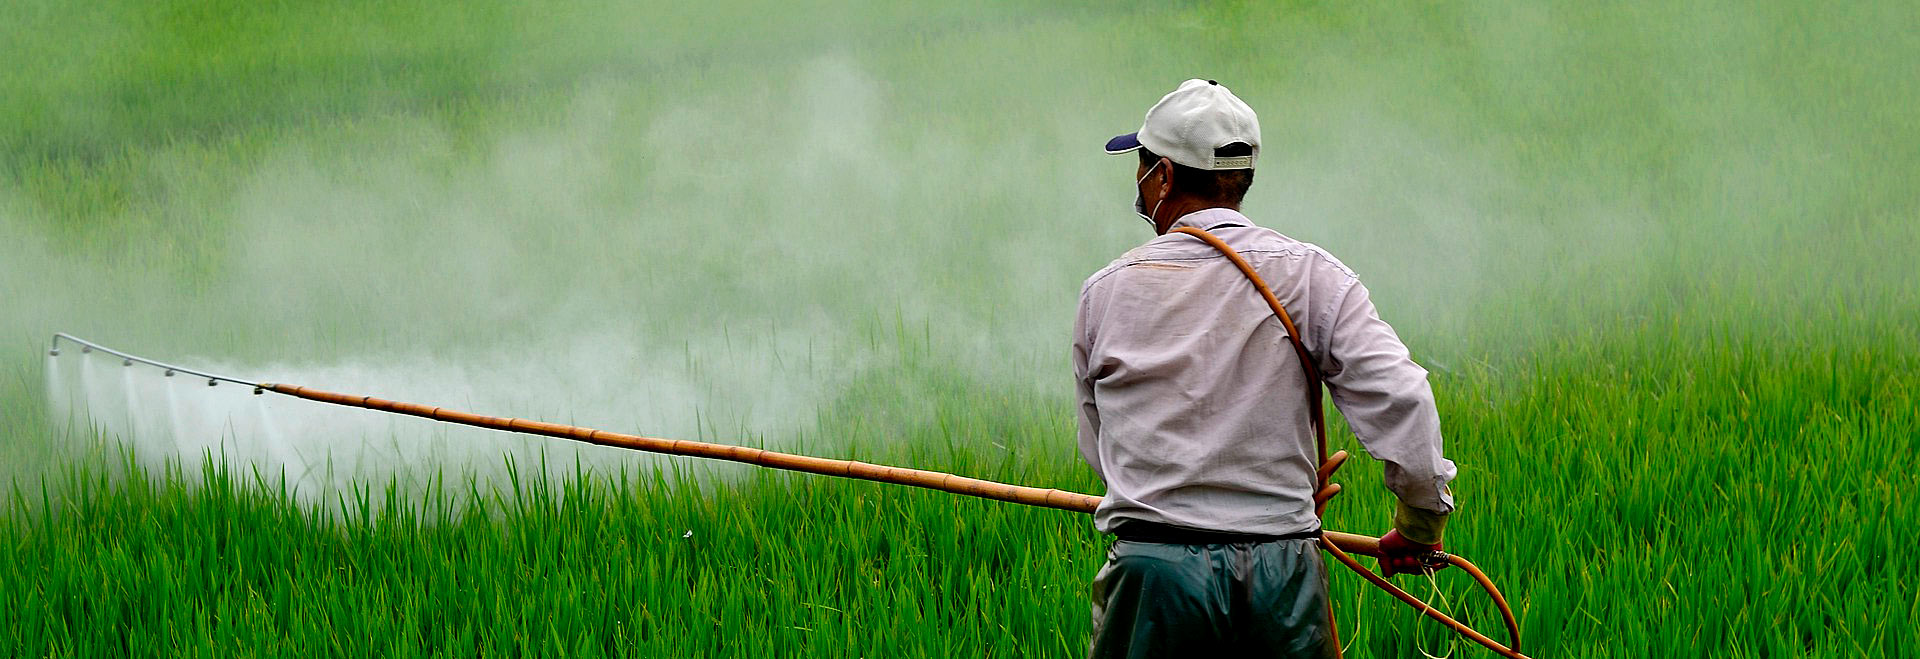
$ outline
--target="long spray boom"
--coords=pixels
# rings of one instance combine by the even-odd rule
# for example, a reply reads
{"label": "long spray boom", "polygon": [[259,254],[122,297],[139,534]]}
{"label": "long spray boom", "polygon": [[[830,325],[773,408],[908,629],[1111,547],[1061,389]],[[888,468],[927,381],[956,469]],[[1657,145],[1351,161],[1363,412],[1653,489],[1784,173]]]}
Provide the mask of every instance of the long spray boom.
{"label": "long spray boom", "polygon": [[[221,381],[253,387],[255,395],[268,391],[313,401],[411,416],[483,428],[543,436],[660,454],[725,460],[778,469],[912,486],[1007,502],[1089,514],[1097,508],[1101,497],[1055,489],[1014,485],[931,471],[809,456],[724,444],[649,437],[526,419],[486,416],[440,407],[330,392],[289,384],[260,383],[198,371],[128,354],[64,333],[56,333],[48,354],[59,357],[61,340],[81,345],[84,352],[100,351],[121,358],[126,366],[138,363],[205,378],[211,387]],[[1374,584],[1433,619],[1501,655],[1516,659],[1528,659],[1518,652],[1518,625],[1503,596],[1482,571],[1461,556],[1447,554],[1441,559],[1468,572],[1491,596],[1509,629],[1512,647],[1499,643],[1402,590],[1357,562],[1351,555],[1382,556],[1377,538],[1323,529],[1320,543],[1336,558]],[[1344,457],[1343,451],[1321,475],[1322,482]]]}

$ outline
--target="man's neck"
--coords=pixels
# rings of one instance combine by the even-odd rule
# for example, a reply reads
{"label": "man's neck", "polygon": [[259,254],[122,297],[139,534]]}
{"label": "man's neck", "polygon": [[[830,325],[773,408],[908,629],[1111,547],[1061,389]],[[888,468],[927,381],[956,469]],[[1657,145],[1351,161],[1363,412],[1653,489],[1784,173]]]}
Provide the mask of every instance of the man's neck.
{"label": "man's neck", "polygon": [[1200,200],[1188,198],[1171,199],[1166,202],[1167,209],[1160,223],[1156,224],[1157,233],[1162,235],[1169,231],[1178,219],[1194,212],[1217,208],[1239,211],[1239,203],[1229,203]]}

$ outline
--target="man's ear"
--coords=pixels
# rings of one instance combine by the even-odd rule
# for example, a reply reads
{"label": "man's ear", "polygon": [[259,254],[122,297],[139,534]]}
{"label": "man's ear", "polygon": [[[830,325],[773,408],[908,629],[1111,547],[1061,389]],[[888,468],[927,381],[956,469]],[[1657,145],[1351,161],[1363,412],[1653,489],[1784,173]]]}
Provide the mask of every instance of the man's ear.
{"label": "man's ear", "polygon": [[1172,194],[1173,176],[1172,178],[1173,164],[1170,159],[1163,156],[1160,159],[1160,166],[1156,171],[1159,175],[1163,177],[1163,199],[1171,198]]}

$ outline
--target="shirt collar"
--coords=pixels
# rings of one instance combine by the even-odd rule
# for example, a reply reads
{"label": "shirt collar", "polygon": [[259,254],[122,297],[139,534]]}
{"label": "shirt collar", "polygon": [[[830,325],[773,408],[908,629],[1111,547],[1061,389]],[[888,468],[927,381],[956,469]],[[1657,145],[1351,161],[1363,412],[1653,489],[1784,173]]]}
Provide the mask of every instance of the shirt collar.
{"label": "shirt collar", "polygon": [[1238,211],[1232,209],[1216,207],[1193,212],[1179,218],[1170,226],[1175,227],[1188,226],[1210,231],[1223,224],[1235,224],[1243,226],[1252,226],[1251,221]]}

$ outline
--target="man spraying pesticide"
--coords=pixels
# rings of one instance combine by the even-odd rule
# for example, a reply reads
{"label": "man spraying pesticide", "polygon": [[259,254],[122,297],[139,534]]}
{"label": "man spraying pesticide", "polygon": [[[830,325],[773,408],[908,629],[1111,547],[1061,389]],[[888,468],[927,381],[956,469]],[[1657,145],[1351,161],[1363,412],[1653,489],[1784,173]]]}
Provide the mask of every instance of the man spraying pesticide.
{"label": "man spraying pesticide", "polygon": [[1331,657],[1340,652],[1328,608],[1326,569],[1316,545],[1322,533],[1317,507],[1326,456],[1318,385],[1323,382],[1368,453],[1384,462],[1387,486],[1400,498],[1392,530],[1378,540],[1385,574],[1437,569],[1425,560],[1437,552],[1454,501],[1447,487],[1457,470],[1442,454],[1441,428],[1425,372],[1379,315],[1357,276],[1326,251],[1255,224],[1239,210],[1262,146],[1256,113],[1215,80],[1187,80],[1148,110],[1140,130],[1108,141],[1107,154],[1138,153],[1136,211],[1157,236],[1088,278],[1080,297],[1071,352],[1079,397],[1079,449],[1108,487],[1093,519],[1097,529],[1118,537],[1092,585],[1093,658],[1163,657],[1196,652],[1208,657]]}
{"label": "man spraying pesticide", "polygon": [[[56,334],[48,353],[57,359],[64,343],[166,371],[319,402],[647,452],[732,461],[786,470],[899,484],[1094,515],[1095,526],[1120,538],[1093,584],[1094,657],[1157,657],[1198,651],[1204,656],[1333,656],[1339,653],[1318,547],[1395,598],[1502,656],[1522,659],[1513,612],[1489,578],[1465,558],[1439,552],[1441,532],[1454,503],[1446,487],[1456,470],[1442,455],[1438,421],[1426,379],[1351,272],[1322,250],[1256,226],[1238,210],[1261,145],[1256,116],[1244,103],[1213,81],[1189,80],[1152,107],[1141,130],[1108,142],[1109,153],[1139,153],[1136,207],[1158,236],[1089,278],[1081,297],[1073,350],[1083,455],[1108,485],[1105,497],[982,480],[953,474],[706,442],[649,437],[212,374],[133,355],[66,334]],[[1319,512],[1340,487],[1327,481],[1347,454],[1327,455],[1320,401],[1323,382],[1369,452],[1386,464],[1387,484],[1401,499],[1393,530],[1379,539],[1321,528]],[[1510,638],[1506,646],[1415,598],[1359,563],[1351,553],[1376,557],[1388,575],[1456,565],[1474,578],[1500,612]]]}

